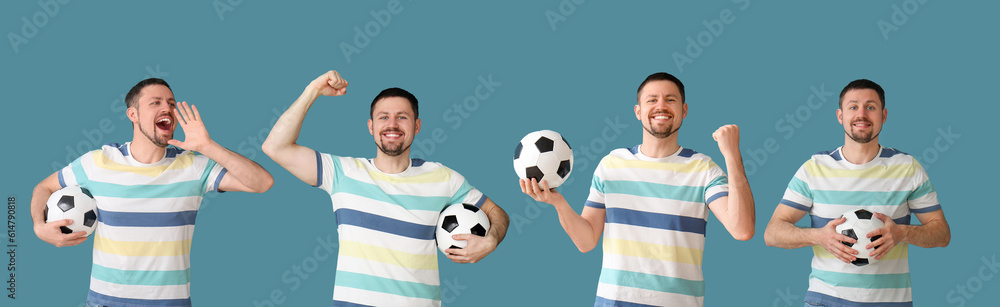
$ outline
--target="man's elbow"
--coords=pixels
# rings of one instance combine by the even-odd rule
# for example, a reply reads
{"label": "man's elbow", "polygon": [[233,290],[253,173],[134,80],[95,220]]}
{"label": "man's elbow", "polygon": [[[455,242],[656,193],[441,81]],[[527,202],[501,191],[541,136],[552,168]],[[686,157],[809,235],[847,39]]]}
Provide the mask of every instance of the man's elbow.
{"label": "man's elbow", "polygon": [[732,234],[734,238],[735,239],[741,241],[748,241],[753,238],[754,234],[754,228],[749,228],[751,229],[738,231]]}

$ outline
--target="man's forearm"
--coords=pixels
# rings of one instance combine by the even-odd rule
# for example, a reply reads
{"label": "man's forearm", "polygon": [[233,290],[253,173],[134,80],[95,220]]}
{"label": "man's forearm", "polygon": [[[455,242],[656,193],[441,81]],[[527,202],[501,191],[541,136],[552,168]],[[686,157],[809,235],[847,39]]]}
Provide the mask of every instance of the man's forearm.
{"label": "man's forearm", "polygon": [[754,200],[744,168],[741,155],[737,153],[730,156],[724,156],[728,172],[730,191],[728,208],[727,213],[737,223],[734,228],[739,233],[734,233],[734,237],[743,240],[748,240],[753,237],[755,230],[755,209]]}
{"label": "man's forearm", "polygon": [[490,206],[489,210],[484,210],[490,221],[491,226],[487,236],[491,237],[495,240],[497,247],[502,242],[505,237],[509,223],[509,216],[504,210],[497,205]]}
{"label": "man's forearm", "polygon": [[950,229],[947,223],[942,219],[928,222],[922,225],[898,225],[904,228],[906,234],[902,240],[902,242],[926,248],[941,247],[947,246],[950,242]]}
{"label": "man's forearm", "polygon": [[767,227],[765,233],[765,241],[766,245],[787,249],[792,249],[816,245],[813,239],[812,232],[817,230],[813,228],[801,228],[789,222],[780,220],[772,220]]}
{"label": "man's forearm", "polygon": [[270,173],[255,162],[224,147],[214,142],[200,152],[216,162],[227,169],[227,176],[232,176],[244,186],[248,188],[251,192],[261,193],[267,191],[273,184],[273,178]]}

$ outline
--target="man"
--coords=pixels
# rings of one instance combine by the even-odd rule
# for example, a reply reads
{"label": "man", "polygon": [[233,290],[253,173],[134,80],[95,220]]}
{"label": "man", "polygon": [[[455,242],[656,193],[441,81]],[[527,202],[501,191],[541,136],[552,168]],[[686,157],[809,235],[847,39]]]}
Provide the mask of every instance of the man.
{"label": "man", "polygon": [[[832,151],[817,153],[801,166],[789,184],[765,231],[766,245],[789,249],[812,246],[814,253],[808,291],[805,297],[806,306],[912,306],[908,260],[908,244],[929,248],[946,246],[950,239],[950,231],[933,188],[924,169],[912,156],[879,144],[879,135],[887,116],[883,89],[876,83],[864,78],[850,82],[840,93],[840,103],[836,114],[845,131],[844,145]],[[882,236],[864,247],[875,250],[869,255],[880,261],[861,267],[850,264],[860,255],[840,242],[857,243],[854,239],[836,232],[834,228],[846,220],[840,216],[845,212],[864,208],[874,213],[876,217],[884,222],[884,227],[864,235],[869,238]],[[807,213],[811,216],[812,228],[800,228],[793,225]],[[909,226],[911,211],[921,221],[921,226]]]}
{"label": "man", "polygon": [[704,298],[704,283],[701,266],[709,208],[735,239],[745,241],[753,237],[755,219],[753,198],[744,171],[739,145],[738,127],[734,125],[723,126],[713,133],[726,162],[732,184],[728,182],[727,176],[709,157],[678,145],[678,131],[689,108],[685,101],[684,85],[673,75],[661,72],[649,76],[639,85],[634,113],[644,128],[642,144],[631,148],[616,149],[602,159],[594,174],[590,195],[581,214],[577,215],[561,194],[541,182],[520,180],[522,191],[537,200],[553,205],[557,211],[561,225],[581,252],[587,252],[595,247],[603,234],[604,257],[595,306],[702,306]]}
{"label": "man", "polygon": [[347,82],[335,71],[330,71],[311,82],[300,96],[278,120],[262,146],[263,151],[275,161],[301,180],[330,194],[338,226],[339,250],[333,298],[335,306],[440,306],[441,298],[434,230],[439,212],[447,205],[458,203],[474,204],[488,215],[492,227],[485,237],[470,235],[453,235],[455,240],[467,240],[468,244],[464,249],[447,249],[448,258],[457,263],[476,263],[494,251],[506,233],[508,218],[503,210],[471,185],[458,173],[438,163],[409,158],[411,145],[420,128],[417,99],[407,91],[397,88],[384,89],[371,103],[368,127],[377,148],[375,159],[341,157],[318,152],[296,143],[304,119],[310,107],[319,96],[340,96],[346,94]]}
{"label": "man", "polygon": [[[124,144],[109,144],[85,154],[64,168],[40,182],[33,191],[31,210],[36,235],[41,239],[58,247],[78,245],[86,240],[86,232],[61,233],[60,226],[72,224],[70,219],[45,222],[46,200],[55,191],[67,186],[78,185],[89,190],[97,202],[99,218],[94,238],[93,263],[90,289],[87,300],[88,306],[191,306],[190,291],[190,250],[195,220],[203,195],[209,191],[242,191],[260,193],[267,191],[274,183],[271,175],[254,162],[219,145],[210,138],[197,108],[182,101],[178,109],[170,86],[163,79],[151,78],[139,82],[126,94],[127,116],[133,124],[133,140]],[[172,138],[178,123],[183,128],[186,137],[183,142]]]}

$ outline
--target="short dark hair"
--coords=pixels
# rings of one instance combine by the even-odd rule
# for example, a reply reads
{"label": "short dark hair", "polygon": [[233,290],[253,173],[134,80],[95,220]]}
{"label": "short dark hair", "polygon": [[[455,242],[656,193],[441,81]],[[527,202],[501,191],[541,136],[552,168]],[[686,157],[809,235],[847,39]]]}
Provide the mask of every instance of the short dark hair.
{"label": "short dark hair", "polygon": [[685,102],[685,91],[683,83],[675,76],[665,72],[658,72],[650,75],[640,84],[637,90],[637,103],[640,98],[639,96],[641,91],[647,83],[654,81],[670,81],[674,83],[678,88],[680,92],[682,104]]}
{"label": "short dark hair", "polygon": [[840,94],[839,99],[839,107],[842,108],[843,99],[846,93],[851,90],[866,89],[871,89],[877,92],[878,96],[883,108],[885,108],[885,95],[884,91],[881,86],[874,82],[870,80],[866,79],[858,79],[851,82],[844,88]]}
{"label": "short dark hair", "polygon": [[141,90],[146,87],[152,85],[161,85],[166,86],[169,90],[170,88],[168,83],[162,79],[158,78],[149,78],[141,81],[131,88],[129,92],[126,94],[125,98],[126,108],[134,107],[138,100]]}
{"label": "short dark hair", "polygon": [[377,102],[385,98],[394,97],[399,97],[407,99],[410,103],[412,109],[414,113],[414,118],[419,118],[418,104],[418,100],[414,95],[407,91],[403,89],[396,87],[388,88],[380,92],[373,100],[371,104],[370,111],[370,117],[374,119],[374,109]]}

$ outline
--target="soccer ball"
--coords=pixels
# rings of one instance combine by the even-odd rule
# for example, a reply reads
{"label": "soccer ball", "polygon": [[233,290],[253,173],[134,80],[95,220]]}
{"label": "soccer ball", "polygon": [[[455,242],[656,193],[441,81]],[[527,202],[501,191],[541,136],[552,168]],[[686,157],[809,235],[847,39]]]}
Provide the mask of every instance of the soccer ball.
{"label": "soccer ball", "polygon": [[559,186],[567,179],[571,172],[573,163],[573,154],[570,145],[559,133],[549,130],[542,130],[529,133],[517,144],[514,153],[513,165],[518,177],[522,179],[535,179],[539,182],[545,180],[549,188],[554,188]]}
{"label": "soccer ball", "polygon": [[79,186],[68,186],[53,193],[47,200],[47,211],[46,222],[51,222],[66,219],[72,219],[73,223],[67,226],[60,227],[62,233],[67,234],[75,232],[86,232],[87,236],[91,235],[96,227],[98,216],[96,203],[89,191]]}
{"label": "soccer ball", "polygon": [[856,240],[858,242],[853,244],[845,242],[843,244],[859,252],[856,256],[856,260],[851,263],[858,267],[877,262],[874,258],[868,258],[870,253],[879,246],[875,246],[871,249],[864,249],[868,244],[881,238],[881,235],[877,235],[870,238],[865,237],[867,234],[877,229],[884,227],[884,223],[875,217],[873,213],[864,209],[858,209],[845,212],[842,216],[846,218],[845,222],[836,227],[837,232]]}
{"label": "soccer ball", "polygon": [[459,234],[473,234],[484,237],[490,229],[490,223],[487,214],[476,206],[468,204],[452,204],[442,210],[439,216],[435,234],[436,242],[441,252],[447,255],[445,250],[451,248],[456,248],[460,249],[467,246],[467,240],[456,240],[452,239],[452,235]]}

